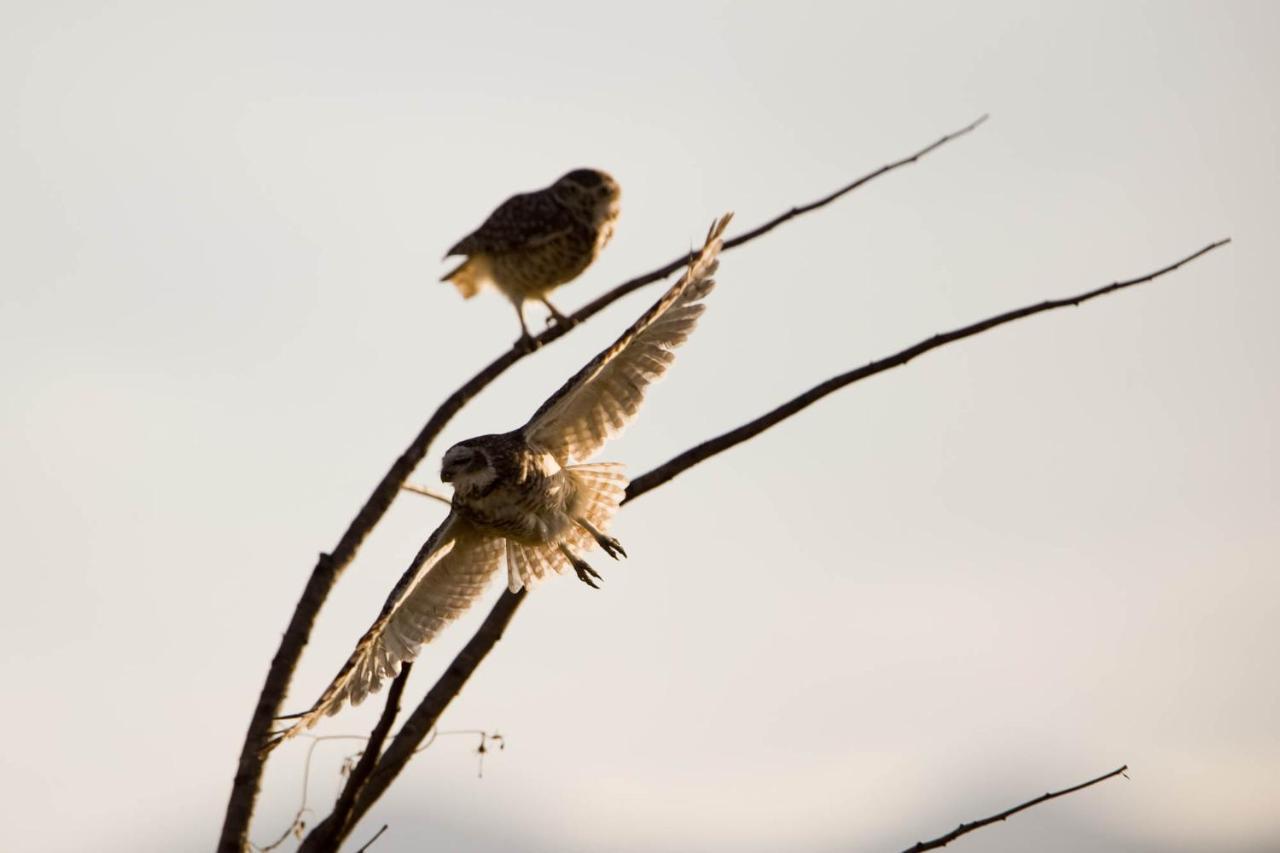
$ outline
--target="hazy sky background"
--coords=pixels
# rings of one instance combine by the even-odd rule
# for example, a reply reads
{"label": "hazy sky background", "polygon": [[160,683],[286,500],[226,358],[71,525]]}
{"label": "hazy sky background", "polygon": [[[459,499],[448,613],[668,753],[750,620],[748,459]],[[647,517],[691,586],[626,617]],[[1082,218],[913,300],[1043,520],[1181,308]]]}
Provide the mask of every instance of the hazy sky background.
{"label": "hazy sky background", "polygon": [[[1229,234],[1236,242],[1157,284],[990,333],[848,390],[627,507],[614,526],[632,559],[609,564],[599,593],[567,577],[539,588],[442,724],[501,731],[509,740],[477,780],[471,739],[443,739],[421,756],[356,833],[353,848],[389,822],[374,850],[889,850],[1129,762],[1131,775],[960,841],[964,850],[1264,850],[1280,848],[1280,456],[1277,445],[1280,7],[1269,3],[942,4],[48,3],[10,4],[0,16],[0,210],[7,239],[0,255],[0,514],[5,519],[0,796],[13,851],[209,850],[219,827],[241,739],[270,658],[318,550],[330,548],[378,478],[441,399],[514,339],[512,309],[493,292],[465,304],[439,277],[439,255],[505,198],[583,164],[609,169],[624,187],[618,234],[594,267],[557,297],[567,310],[685,250],[724,209],[746,228],[991,112],[989,124],[917,164],[725,257],[706,320],[630,432],[603,454],[638,473],[833,374],[987,314],[1149,271]],[[305,708],[332,675],[444,508],[406,495],[352,565],[323,612],[285,708]],[[434,485],[440,454],[456,439],[511,428],[658,295],[652,287],[509,372],[452,422],[415,479]],[[297,807],[305,742],[273,757],[252,838],[270,841]],[[415,702],[487,609],[488,601],[423,655],[408,690]],[[346,744],[325,743],[315,753],[311,803],[330,803]],[[365,733],[377,702],[325,722],[321,733]]]}

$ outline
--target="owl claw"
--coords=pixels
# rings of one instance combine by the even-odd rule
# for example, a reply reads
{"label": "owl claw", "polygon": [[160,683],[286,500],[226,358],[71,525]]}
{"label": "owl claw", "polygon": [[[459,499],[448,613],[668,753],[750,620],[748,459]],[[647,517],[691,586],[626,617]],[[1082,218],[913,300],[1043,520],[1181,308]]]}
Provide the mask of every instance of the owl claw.
{"label": "owl claw", "polygon": [[597,572],[583,559],[562,544],[559,548],[573,567],[579,579],[592,588],[600,589],[595,580],[603,580],[601,575]]}
{"label": "owl claw", "polygon": [[592,579],[603,579],[597,572],[584,562],[574,564],[575,570],[579,579],[593,589],[600,589],[599,585]]}
{"label": "owl claw", "polygon": [[591,535],[599,546],[612,558],[616,560],[620,557],[624,558],[628,556],[619,540],[606,534],[584,517],[574,518],[577,524]]}
{"label": "owl claw", "polygon": [[602,534],[598,534],[595,538],[600,547],[613,559],[625,558],[628,556],[620,542],[615,538]]}

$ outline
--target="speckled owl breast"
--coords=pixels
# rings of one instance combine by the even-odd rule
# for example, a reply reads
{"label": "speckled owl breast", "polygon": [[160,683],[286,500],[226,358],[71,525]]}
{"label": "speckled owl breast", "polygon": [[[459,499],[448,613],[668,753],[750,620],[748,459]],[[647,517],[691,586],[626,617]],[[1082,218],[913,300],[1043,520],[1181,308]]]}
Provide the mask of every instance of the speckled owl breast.
{"label": "speckled owl breast", "polygon": [[526,247],[517,252],[491,256],[489,260],[495,284],[508,293],[527,299],[537,299],[546,295],[553,289],[578,277],[594,260],[607,239],[604,229],[593,229],[585,225],[576,225],[551,237],[540,244]]}
{"label": "speckled owl breast", "polygon": [[462,443],[484,457],[487,472],[482,478],[472,479],[466,476],[456,479],[452,505],[461,515],[478,528],[530,545],[538,545],[560,538],[571,521],[568,514],[576,494],[576,486],[552,455],[527,444],[515,433],[478,437]]}

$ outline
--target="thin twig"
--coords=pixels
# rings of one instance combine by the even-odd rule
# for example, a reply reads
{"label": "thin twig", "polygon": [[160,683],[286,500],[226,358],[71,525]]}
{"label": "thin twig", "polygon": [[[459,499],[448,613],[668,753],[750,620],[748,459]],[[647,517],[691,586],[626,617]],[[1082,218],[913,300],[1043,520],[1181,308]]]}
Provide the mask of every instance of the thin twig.
{"label": "thin twig", "polygon": [[1044,794],[993,816],[968,823],[962,823],[955,830],[931,840],[919,842],[908,849],[903,853],[914,853],[941,848],[960,837],[990,824],[1001,821],[1017,813],[1053,799],[1082,790],[1118,775],[1123,775],[1128,768],[1124,765],[1117,769],[1088,781],[1063,790]]}
{"label": "thin twig", "polygon": [[[444,427],[470,399],[532,350],[518,343],[462,385],[441,404],[407,448],[385,474],[331,552],[321,554],[307,582],[272,661],[244,739],[218,845],[218,853],[241,853],[247,843],[247,832],[259,791],[266,758],[262,752],[318,612],[340,574],[352,560],[363,542],[385,514],[398,493]],[[986,115],[962,129],[946,136],[910,156],[881,167],[828,196],[785,213],[747,233],[724,242],[726,251],[764,234],[788,220],[828,204],[881,175],[915,161],[944,144],[973,130],[985,120]],[[571,315],[569,323],[556,324],[534,338],[534,348],[551,343],[620,298],[644,286],[662,280],[685,265],[687,253],[660,268],[620,284]]]}
{"label": "thin twig", "polygon": [[[370,735],[316,735],[302,732],[297,737],[310,740],[304,760],[300,804],[290,824],[276,840],[265,846],[249,845],[252,853],[266,853],[279,847],[292,835],[300,837],[305,825],[302,818],[313,810],[308,806],[311,769],[314,753],[321,742],[340,740],[353,740],[368,744]],[[505,748],[505,737],[496,731],[491,733],[482,729],[466,729],[444,730],[433,729],[416,752],[420,753],[430,748],[438,738],[464,735],[479,736],[481,740],[477,753],[481,753],[479,771],[482,776],[483,754],[487,752],[486,746],[487,742],[498,742],[500,750]],[[362,748],[344,759],[344,766],[357,761],[366,749]]]}
{"label": "thin twig", "polygon": [[478,630],[432,687],[419,705],[405,721],[399,733],[387,748],[357,800],[352,813],[352,827],[362,817],[400,773],[415,753],[419,744],[434,727],[439,717],[501,637],[516,610],[527,596],[526,589],[516,593],[505,590]]}
{"label": "thin twig", "polygon": [[[268,853],[281,845],[291,835],[296,834],[300,835],[305,826],[302,819],[310,810],[308,806],[310,777],[312,760],[315,751],[321,741],[335,739],[343,739],[345,736],[317,736],[308,734],[303,736],[311,739],[304,759],[300,805],[291,823],[275,841],[263,847],[259,848],[250,843],[250,848],[257,853]],[[354,736],[358,740],[367,740],[367,736]]]}
{"label": "thin twig", "polygon": [[400,488],[405,491],[424,496],[451,506],[452,502],[450,497],[425,487],[410,483],[404,483]]}
{"label": "thin twig", "polygon": [[861,177],[842,188],[814,202],[794,208],[762,225],[743,234],[724,242],[724,248],[729,249],[763,235],[789,220],[826,205],[885,173],[915,162],[937,148],[974,130],[988,120],[989,114],[984,114],[965,127],[946,135],[911,155],[885,165],[876,170]]}
{"label": "thin twig", "polygon": [[[1047,301],[1006,312],[949,332],[938,334],[895,354],[826,381],[747,424],[702,443],[633,480],[628,487],[624,504],[662,485],[689,468],[751,438],[834,391],[906,363],[922,353],[1038,313],[1079,304],[1125,288],[1152,281],[1230,242],[1229,238],[1220,240],[1153,272],[1062,299]],[[416,708],[384,754],[356,803],[353,822],[366,812],[403,769],[417,746],[499,639],[526,595],[525,589],[515,594],[505,590],[480,628]],[[394,683],[403,683],[403,672]]]}
{"label": "thin twig", "polygon": [[[376,766],[384,743],[398,713],[400,699],[407,681],[407,675],[392,684],[382,713],[359,760],[350,775],[330,815],[312,830],[299,848],[299,852],[336,850],[342,840],[353,826],[352,809],[361,790]],[[401,669],[402,676],[412,669],[412,661],[405,661]]]}
{"label": "thin twig", "polygon": [[384,824],[374,835],[373,837],[356,851],[356,853],[365,853],[382,835],[388,829],[388,825]]}

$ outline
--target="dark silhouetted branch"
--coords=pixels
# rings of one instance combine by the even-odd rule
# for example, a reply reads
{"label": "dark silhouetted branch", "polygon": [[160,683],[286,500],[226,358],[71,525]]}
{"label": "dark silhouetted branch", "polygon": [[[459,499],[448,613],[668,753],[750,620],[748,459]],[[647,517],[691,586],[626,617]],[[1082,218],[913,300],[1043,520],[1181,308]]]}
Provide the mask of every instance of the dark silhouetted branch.
{"label": "dark silhouetted branch", "polygon": [[[259,791],[265,760],[263,749],[317,615],[336,580],[385,513],[436,437],[469,400],[532,350],[518,343],[466,382],[441,404],[426,424],[382,478],[330,553],[321,554],[306,584],[269,669],[242,746],[217,849],[221,853],[239,853],[246,848],[248,829]],[[756,228],[725,242],[726,251],[764,234],[788,220],[828,204],[881,175],[911,163],[940,146],[978,127],[984,117],[901,160],[887,164],[822,199],[793,209]],[[534,338],[534,348],[553,342],[618,299],[646,285],[663,280],[686,264],[687,254],[661,267],[619,285],[572,314],[569,323],[555,325]]]}
{"label": "dark silhouetted branch", "polygon": [[938,334],[887,357],[829,379],[761,416],[735,429],[697,445],[631,482],[628,492],[630,498],[664,483],[701,461],[748,440],[837,390],[880,373],[906,364],[918,356],[937,348],[981,333],[1002,325],[1043,312],[1080,304],[1125,288],[1152,281],[1230,242],[1229,238],[1217,241],[1178,261],[1146,275],[1110,284],[1078,295],[1056,300],[1050,300],[997,315],[961,328]]}
{"label": "dark silhouetted branch", "polygon": [[[964,327],[936,335],[885,358],[827,380],[751,422],[698,445],[631,481],[623,505],[662,485],[689,468],[755,436],[800,411],[834,391],[906,363],[925,352],[1035,314],[1075,305],[1133,286],[1152,281],[1230,242],[1229,238],[1220,240],[1153,272],[1062,299],[1051,300],[1003,313]],[[504,591],[479,630],[415,710],[386,751],[357,800],[351,825],[372,806],[412,757],[414,751],[498,640],[526,595],[523,590],[516,594]],[[402,672],[394,684],[401,685],[406,677]]]}
{"label": "dark silhouetted branch", "polygon": [[391,685],[383,711],[372,732],[367,745],[349,776],[331,814],[313,829],[299,848],[299,853],[336,850],[354,822],[352,818],[352,810],[359,794],[376,766],[384,744],[400,708],[400,701],[413,661],[406,661],[402,666],[399,678]]}
{"label": "dark silhouetted branch", "polygon": [[[439,717],[461,690],[479,665],[500,639],[517,609],[527,597],[526,590],[515,593],[505,590],[480,627],[406,721],[384,754],[357,799],[349,826],[353,827],[360,818],[396,778],[416,752],[421,742],[434,728]],[[392,684],[401,686],[405,680],[403,671]]]}
{"label": "dark silhouetted branch", "polygon": [[[861,177],[827,196],[806,205],[795,207],[760,226],[734,238],[724,241],[724,249],[730,249],[763,235],[791,219],[825,206],[883,174],[914,162],[941,146],[976,129],[988,119],[988,115],[984,114],[967,126],[944,136],[933,143],[906,157],[883,166],[876,170]],[[683,266],[684,260],[670,269],[671,273]]]}
{"label": "dark silhouetted branch", "polygon": [[969,823],[963,823],[954,830],[944,835],[928,841],[919,842],[908,849],[903,853],[914,853],[941,848],[962,836],[996,822],[1000,822],[1017,813],[1053,799],[1082,790],[1118,775],[1123,775],[1127,769],[1127,765],[1088,781],[1060,791],[1047,793],[998,814]]}

